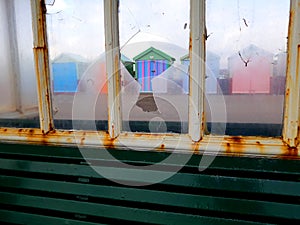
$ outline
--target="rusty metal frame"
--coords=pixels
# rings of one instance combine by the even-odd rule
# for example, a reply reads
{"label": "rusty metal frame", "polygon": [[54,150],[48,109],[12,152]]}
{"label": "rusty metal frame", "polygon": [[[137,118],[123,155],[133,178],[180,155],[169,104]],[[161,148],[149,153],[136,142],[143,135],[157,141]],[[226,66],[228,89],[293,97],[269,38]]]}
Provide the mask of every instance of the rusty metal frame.
{"label": "rusty metal frame", "polygon": [[190,42],[189,53],[190,61],[190,65],[189,92],[189,134],[193,141],[200,141],[204,134],[204,104],[205,82],[205,1],[194,0],[190,0]]}
{"label": "rusty metal frame", "polygon": [[300,106],[300,0],[291,0],[290,18],[289,31],[288,52],[286,82],[286,88],[284,120],[283,139],[289,146],[294,147],[299,144]]}
{"label": "rusty metal frame", "polygon": [[121,115],[121,104],[120,91],[121,87],[120,80],[120,51],[119,47],[118,14],[118,7],[119,1],[115,0],[104,0],[104,10],[105,32],[105,40],[106,62],[106,68],[108,87],[108,130],[111,138],[116,138],[120,133],[122,129],[121,126],[122,122]]}
{"label": "rusty metal frame", "polygon": [[34,50],[38,83],[41,129],[9,128],[0,128],[1,142],[25,143],[76,146],[86,146],[124,149],[128,148],[157,151],[164,151],[200,154],[204,152],[217,152],[226,155],[248,155],[274,157],[300,157],[298,149],[292,141],[286,141],[297,136],[289,130],[293,121],[297,121],[298,128],[299,104],[299,58],[300,0],[291,0],[291,19],[289,33],[290,38],[289,45],[289,62],[286,106],[283,138],[286,143],[280,138],[229,136],[221,137],[209,135],[203,135],[203,122],[204,75],[205,69],[202,60],[196,60],[197,53],[204,60],[205,44],[205,28],[204,24],[205,12],[205,1],[191,0],[191,39],[190,43],[191,69],[191,78],[199,82],[196,86],[191,86],[190,100],[196,102],[200,114],[190,115],[190,127],[189,134],[165,134],[131,133],[121,133],[121,118],[120,103],[115,101],[115,97],[119,98],[119,58],[118,35],[118,0],[104,0],[105,12],[105,24],[108,76],[112,82],[108,83],[110,96],[109,105],[111,109],[109,117],[109,133],[102,131],[74,131],[54,130],[53,125],[48,57],[46,30],[45,10],[43,0],[31,0],[32,6],[34,41]]}
{"label": "rusty metal frame", "polygon": [[[113,149],[123,149],[148,150],[160,152],[162,151],[169,152],[178,152],[184,154],[186,153],[201,154],[205,151],[207,152],[218,152],[218,154],[230,156],[244,156],[288,158],[300,158],[300,153],[297,148],[292,148],[283,144],[281,138],[245,137],[227,137],[223,138],[212,136],[204,136],[201,142],[193,142],[188,135],[179,135],[166,134],[163,136],[159,134],[154,135],[137,133],[121,133],[118,138],[111,138],[107,132],[101,131],[73,131],[55,130],[51,131],[46,135],[39,129],[30,129],[0,128],[1,137],[2,141],[16,143],[39,144],[43,144],[59,146],[89,147]],[[77,142],[80,137],[80,143]]]}
{"label": "rusty metal frame", "polygon": [[37,81],[37,86],[39,106],[40,127],[43,133],[47,134],[50,131],[54,129],[52,110],[52,101],[50,84],[51,82],[50,78],[49,61],[48,49],[47,40],[46,17],[46,10],[44,0],[31,0],[32,20],[34,47],[33,46],[36,71]]}

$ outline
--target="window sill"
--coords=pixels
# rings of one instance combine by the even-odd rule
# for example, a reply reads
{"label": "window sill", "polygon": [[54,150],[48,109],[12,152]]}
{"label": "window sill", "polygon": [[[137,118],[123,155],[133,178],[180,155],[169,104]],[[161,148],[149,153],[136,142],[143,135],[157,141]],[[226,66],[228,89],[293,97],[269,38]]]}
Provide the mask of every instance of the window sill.
{"label": "window sill", "polygon": [[111,139],[106,131],[92,131],[56,130],[52,131],[47,134],[43,134],[40,129],[6,128],[0,128],[0,142],[4,142],[25,143],[39,145],[68,146],[83,148],[93,147],[111,149],[129,149],[139,151],[175,152],[179,153],[188,154],[220,155],[233,156],[262,157],[268,157],[290,159],[300,159],[298,148],[291,148],[282,142],[282,138],[262,137],[223,136],[217,136],[207,135],[199,142],[193,142],[187,134],[170,134],[126,133],[122,133],[117,139]]}

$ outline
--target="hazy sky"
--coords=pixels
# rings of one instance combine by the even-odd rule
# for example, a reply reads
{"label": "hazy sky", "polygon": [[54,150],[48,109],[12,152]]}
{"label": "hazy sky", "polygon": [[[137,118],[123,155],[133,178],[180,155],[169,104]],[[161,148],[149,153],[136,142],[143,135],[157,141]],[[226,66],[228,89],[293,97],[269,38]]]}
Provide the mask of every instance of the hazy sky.
{"label": "hazy sky", "polygon": [[274,54],[286,51],[288,27],[289,11],[289,0],[207,0],[207,10],[206,15],[207,19],[206,23],[208,32],[210,35],[207,41],[207,49],[221,56],[221,65],[226,65],[227,57],[241,50],[251,44],[256,45]]}
{"label": "hazy sky", "polygon": [[[206,7],[207,28],[209,36],[207,43],[207,50],[211,51],[221,56],[221,65],[225,67],[228,56],[237,52],[250,44],[254,44],[275,54],[281,52],[285,51],[289,13],[289,0],[207,0]],[[48,28],[51,57],[55,57],[62,52],[70,52],[78,54],[91,59],[104,52],[104,37],[103,0],[56,0],[54,6],[48,6]],[[132,37],[132,41],[153,40],[165,40],[184,48],[188,49],[189,33],[189,0],[120,0],[119,16],[120,20],[120,46],[124,45]]]}

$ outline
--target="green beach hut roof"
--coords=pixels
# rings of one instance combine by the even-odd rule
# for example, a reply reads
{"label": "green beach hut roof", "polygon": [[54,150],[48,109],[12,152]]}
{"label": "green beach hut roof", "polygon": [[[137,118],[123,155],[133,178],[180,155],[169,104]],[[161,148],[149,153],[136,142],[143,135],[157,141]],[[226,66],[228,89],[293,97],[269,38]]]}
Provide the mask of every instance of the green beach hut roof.
{"label": "green beach hut roof", "polygon": [[135,61],[140,60],[162,60],[175,61],[175,58],[174,58],[163,52],[153,47],[151,47],[136,56],[132,59]]}

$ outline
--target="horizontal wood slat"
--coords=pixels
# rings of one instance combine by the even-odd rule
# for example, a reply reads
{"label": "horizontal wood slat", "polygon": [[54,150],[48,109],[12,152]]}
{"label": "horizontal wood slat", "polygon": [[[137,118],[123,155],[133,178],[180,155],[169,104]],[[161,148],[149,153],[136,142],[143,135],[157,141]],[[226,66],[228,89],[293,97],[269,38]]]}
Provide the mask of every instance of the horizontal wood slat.
{"label": "horizontal wood slat", "polygon": [[[105,178],[95,171],[105,171],[110,179],[142,183],[149,181],[149,177],[154,177],[170,174],[175,164],[166,164],[156,170],[147,170],[141,166],[162,160],[167,155],[158,153],[118,150],[112,151],[116,158],[120,159],[124,162],[136,163],[140,166],[133,169],[121,167],[113,160],[99,156],[91,161],[93,167],[85,162],[78,149],[61,147],[41,146],[18,145],[0,144],[0,222],[16,224],[39,224],[43,221],[48,224],[66,224],[83,225],[123,223],[128,222],[132,224],[255,224],[293,223],[300,221],[300,205],[298,199],[300,195],[299,171],[300,161],[295,160],[258,158],[258,164],[255,168],[255,158],[218,156],[209,169],[203,173],[198,171],[197,163],[201,159],[201,155],[194,155],[185,167],[173,176],[157,184],[139,187],[120,185]],[[262,170],[264,164],[268,168]]]}
{"label": "horizontal wood slat", "polygon": [[[201,188],[208,189],[232,191],[251,193],[258,193],[275,194],[293,196],[300,196],[300,182],[282,181],[267,179],[263,179],[247,178],[227,176],[212,175],[184,173],[178,173],[166,180],[161,182],[163,184],[184,187]],[[24,172],[43,173],[54,175],[63,175],[93,178],[104,178],[89,166],[85,165],[68,164],[56,163],[40,162],[24,160],[0,159],[0,169],[8,170],[12,170]],[[94,166],[96,170],[109,172],[111,179],[127,181],[146,182],[148,181],[147,177],[156,177],[163,173],[167,174],[170,172],[136,169]]]}
{"label": "horizontal wood slat", "polygon": [[[193,194],[171,193],[151,190],[147,190],[132,188],[105,186],[82,184],[62,182],[33,179],[0,176],[0,187],[8,187],[13,188],[28,189],[34,192],[36,190],[64,194],[68,194],[84,196],[103,198],[126,201],[132,201],[142,203],[148,203],[162,205],[182,207],[206,210],[210,210],[250,215],[271,216],[292,219],[300,219],[300,214],[296,212],[300,211],[300,205],[296,205],[272,202],[267,202],[256,200],[250,200],[233,198],[229,198],[210,196],[205,196],[200,194]],[[3,193],[0,192],[0,198]],[[44,196],[48,196],[46,192]]]}
{"label": "horizontal wood slat", "polygon": [[[67,200],[25,195],[14,193],[6,193],[0,192],[0,203],[5,203],[10,202],[11,205],[16,205],[26,207],[33,207],[41,209],[64,211],[68,213],[72,213],[90,216],[98,216],[116,219],[129,220],[136,222],[158,224],[165,223],[177,225],[188,224],[192,225],[200,222],[206,224],[227,224],[229,225],[240,224],[241,221],[237,221],[230,219],[217,218],[194,215],[160,211],[119,206],[109,205],[98,203],[91,203]],[[246,224],[254,224],[250,222],[242,221]]]}
{"label": "horizontal wood slat", "polygon": [[102,225],[99,223],[94,223],[75,220],[68,219],[64,218],[60,218],[47,216],[20,212],[15,211],[3,210],[0,209],[0,217],[2,222],[11,223],[23,224],[38,225],[44,224],[51,225],[58,225],[62,224],[75,225]]}

